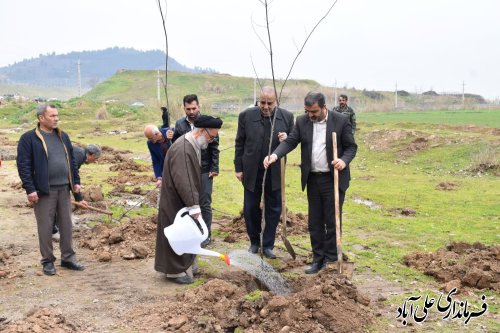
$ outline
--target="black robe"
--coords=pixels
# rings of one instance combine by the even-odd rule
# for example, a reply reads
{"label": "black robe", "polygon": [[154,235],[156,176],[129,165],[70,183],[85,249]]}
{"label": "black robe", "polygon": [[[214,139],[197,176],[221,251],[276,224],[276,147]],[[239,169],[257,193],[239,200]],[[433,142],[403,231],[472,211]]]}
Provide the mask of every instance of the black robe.
{"label": "black robe", "polygon": [[169,149],[165,158],[163,171],[157,229],[155,263],[154,270],[168,274],[176,274],[184,272],[192,265],[196,255],[186,254],[179,256],[173,251],[164,233],[164,228],[172,224],[178,211],[184,207],[188,207],[199,205],[199,197],[201,178],[200,162],[195,149],[191,143],[183,136],[178,139]]}

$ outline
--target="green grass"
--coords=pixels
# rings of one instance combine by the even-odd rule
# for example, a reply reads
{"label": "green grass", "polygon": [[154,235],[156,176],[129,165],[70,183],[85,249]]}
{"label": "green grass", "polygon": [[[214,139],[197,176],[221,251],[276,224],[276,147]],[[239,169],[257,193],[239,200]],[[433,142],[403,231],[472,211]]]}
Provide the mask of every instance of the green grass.
{"label": "green grass", "polygon": [[381,112],[357,113],[357,119],[360,124],[365,123],[385,124],[404,123],[409,123],[411,127],[415,124],[427,124],[450,125],[471,125],[500,128],[500,110],[457,110],[453,111],[425,111],[391,112]]}
{"label": "green grass", "polygon": [[[475,155],[486,146],[498,150],[498,135],[493,131],[500,126],[500,111],[454,111],[379,113],[359,113],[360,131],[355,135],[359,148],[357,157],[351,164],[352,179],[343,209],[343,242],[345,251],[352,254],[358,271],[370,270],[406,287],[416,280],[415,290],[437,290],[438,284],[433,279],[404,265],[401,259],[412,251],[436,251],[452,241],[480,242],[486,245],[498,244],[500,240],[500,218],[498,212],[498,199],[500,195],[500,179],[494,170],[479,174],[470,171]],[[120,117],[103,120],[95,120],[95,111],[102,103],[73,101],[65,104],[61,111],[62,127],[70,133],[74,141],[106,145],[121,150],[130,150],[135,157],[147,157],[148,151],[142,133],[143,126],[150,122],[159,123],[160,115],[156,110],[146,108],[133,112],[116,113]],[[220,134],[220,175],[214,180],[213,207],[231,215],[239,215],[243,205],[243,188],[234,175],[234,142],[237,126],[237,116],[229,115],[224,117],[224,124]],[[300,147],[289,155],[286,180],[286,197],[288,211],[307,213],[307,197],[300,187]],[[400,151],[405,149],[415,137],[409,136],[402,140],[389,143],[386,149],[380,151],[369,147],[378,145],[377,139],[370,141],[374,133],[390,132],[396,130],[410,132],[429,139],[429,146],[401,157]],[[0,128],[15,127],[17,121],[34,117],[30,112],[31,105],[8,105],[0,108]],[[96,164],[82,167],[83,184],[100,184],[115,173],[109,172],[109,165]],[[490,331],[497,331],[498,325],[490,316],[499,314],[497,305],[492,305],[485,316],[475,319]],[[308,235],[290,237],[291,242],[305,248],[310,248]],[[372,200],[382,208],[373,209],[353,201],[353,197]],[[456,184],[455,190],[445,191],[436,188],[441,181]],[[383,332],[389,323],[382,319],[374,324],[374,331]],[[397,211],[403,208],[415,209],[414,216],[401,216]],[[133,214],[154,214],[154,209],[140,208]],[[398,305],[404,295],[390,297],[387,302]],[[126,134],[111,135],[106,132],[118,129],[128,130]],[[20,132],[6,135],[11,140],[18,140]],[[124,208],[114,207],[114,217],[119,216]],[[103,191],[108,194],[112,187],[105,184]],[[488,295],[498,298],[499,293],[487,291]],[[461,125],[475,125],[483,128],[479,129]],[[201,83],[191,83],[194,90]],[[437,328],[434,324],[427,323],[427,327]],[[220,217],[220,213],[216,211],[213,216]],[[177,83],[187,79],[179,77]],[[245,247],[245,243],[233,245]]]}

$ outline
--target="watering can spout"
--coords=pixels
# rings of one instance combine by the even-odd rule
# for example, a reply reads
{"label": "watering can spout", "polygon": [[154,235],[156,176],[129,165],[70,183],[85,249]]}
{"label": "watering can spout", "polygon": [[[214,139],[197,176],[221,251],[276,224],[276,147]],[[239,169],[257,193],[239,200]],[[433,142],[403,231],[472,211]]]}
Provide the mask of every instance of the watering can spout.
{"label": "watering can spout", "polygon": [[197,220],[193,219],[189,214],[187,208],[182,208],[176,215],[175,219],[173,224],[165,228],[164,229],[164,233],[169,242],[170,246],[177,255],[181,255],[186,253],[213,256],[218,257],[223,260],[229,265],[230,261],[228,256],[215,251],[213,251],[201,248],[201,244],[208,236],[208,230],[204,221],[201,217]]}

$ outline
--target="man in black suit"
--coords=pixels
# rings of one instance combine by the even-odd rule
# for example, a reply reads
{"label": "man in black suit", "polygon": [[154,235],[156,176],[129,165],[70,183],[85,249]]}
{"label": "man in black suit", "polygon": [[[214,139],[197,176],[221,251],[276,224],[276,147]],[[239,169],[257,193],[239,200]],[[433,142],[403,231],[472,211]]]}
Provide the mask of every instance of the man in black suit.
{"label": "man in black suit", "polygon": [[[349,164],[356,155],[357,147],[352,132],[352,128],[348,116],[328,110],[323,93],[309,92],[306,96],[304,101],[306,115],[298,117],[294,128],[286,140],[279,145],[270,156],[265,158],[263,163],[266,168],[291,151],[301,142],[301,176],[302,190],[307,186],[307,193],[309,206],[308,210],[309,216],[308,226],[313,254],[313,263],[305,272],[309,274],[314,274],[324,268],[326,263],[337,261],[337,252],[335,228],[333,173],[333,168],[339,170],[339,192],[340,214],[350,178]],[[338,159],[334,162],[333,155],[332,132],[337,132]]]}
{"label": "man in black suit", "polygon": [[[259,106],[249,108],[239,114],[238,127],[235,142],[235,174],[238,180],[242,182],[244,187],[244,214],[247,231],[251,244],[248,252],[257,253],[262,245],[263,253],[266,257],[273,259],[277,257],[273,252],[276,230],[281,212],[281,169],[278,163],[268,170],[264,189],[265,207],[265,227],[262,237],[262,244],[260,240],[262,212],[260,205],[262,194],[262,183],[265,170],[261,162],[269,152],[270,137],[272,138],[271,151],[277,147],[287,136],[293,128],[293,115],[289,111],[277,107],[275,90],[270,87],[263,87],[260,94]],[[271,131],[273,117],[274,125],[272,136]]]}

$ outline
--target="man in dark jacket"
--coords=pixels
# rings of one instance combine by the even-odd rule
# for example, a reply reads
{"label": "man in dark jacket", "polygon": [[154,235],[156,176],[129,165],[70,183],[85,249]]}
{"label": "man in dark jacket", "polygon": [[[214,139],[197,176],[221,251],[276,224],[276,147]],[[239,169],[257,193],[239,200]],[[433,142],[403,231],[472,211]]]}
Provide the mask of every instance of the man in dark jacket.
{"label": "man in dark jacket", "polygon": [[58,128],[59,116],[57,108],[53,105],[42,105],[37,109],[38,126],[22,135],[18,144],[17,167],[23,186],[27,193],[28,201],[34,205],[34,210],[37,223],[40,250],[42,257],[43,272],[47,275],[54,275],[56,271],[54,265],[55,258],[53,254],[52,237],[52,227],[55,217],[60,228],[61,237],[60,238],[61,266],[73,270],[83,270],[84,266],[77,262],[72,245],[72,228],[70,190],[76,195],[80,190],[80,179],[73,152],[73,148],[67,134]]}
{"label": "man in dark jacket", "polygon": [[[271,151],[275,149],[281,141],[285,140],[293,128],[293,115],[288,111],[277,107],[276,96],[274,89],[270,87],[263,87],[260,94],[259,106],[249,108],[239,114],[238,127],[235,142],[235,157],[234,161],[236,178],[244,185],[244,214],[247,231],[251,244],[249,249],[250,253],[257,253],[262,245],[262,251],[265,256],[272,259],[277,258],[273,252],[276,230],[281,212],[281,169],[279,164],[274,165],[267,172],[264,192],[265,204],[265,228],[262,236],[263,245],[260,241],[262,211],[260,207],[264,169],[261,162],[269,152],[269,144],[272,137]],[[275,119],[274,128],[271,136],[272,119]]]}
{"label": "man in dark jacket", "polygon": [[[205,248],[211,241],[212,206],[211,205],[212,200],[213,178],[219,175],[219,138],[218,136],[209,143],[207,148],[201,150],[201,179],[200,204],[202,217],[206,223],[209,233],[209,237],[201,244]],[[194,129],[194,123],[200,114],[200,107],[197,95],[191,94],[184,96],[183,101],[184,109],[186,116],[181,118],[176,121],[173,139],[174,143],[178,138]]]}
{"label": "man in dark jacket", "polygon": [[[348,116],[327,109],[324,94],[316,92],[309,92],[306,96],[304,101],[306,114],[298,117],[294,128],[286,140],[281,143],[270,156],[265,158],[263,163],[266,168],[291,151],[301,142],[301,176],[302,190],[307,186],[308,208],[309,217],[308,226],[313,254],[313,263],[305,272],[309,274],[313,274],[324,268],[326,263],[337,261],[337,249],[335,223],[334,200],[333,167],[339,171],[339,189],[340,217],[346,191],[349,185],[350,177],[349,164],[356,155],[357,148]],[[332,132],[335,132],[337,137],[338,159],[333,161],[333,147]]]}
{"label": "man in dark jacket", "polygon": [[338,103],[339,101],[339,106],[334,107],[333,110],[334,111],[348,115],[352,126],[352,131],[353,135],[355,134],[356,126],[356,116],[354,111],[351,107],[347,105],[348,101],[348,96],[344,94],[339,95]]}

